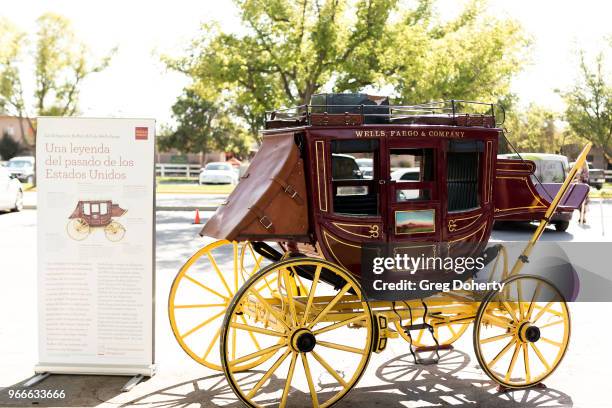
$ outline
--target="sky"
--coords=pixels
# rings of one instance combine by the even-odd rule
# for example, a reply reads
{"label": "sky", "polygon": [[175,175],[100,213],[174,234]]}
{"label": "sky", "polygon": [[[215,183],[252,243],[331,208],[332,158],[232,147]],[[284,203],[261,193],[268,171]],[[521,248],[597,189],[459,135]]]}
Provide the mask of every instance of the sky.
{"label": "sky", "polygon": [[[0,10],[0,16],[7,17],[22,30],[33,33],[37,16],[49,11],[64,15],[70,19],[78,36],[89,45],[94,55],[102,56],[117,45],[118,51],[108,69],[87,79],[82,88],[80,102],[80,110],[83,116],[105,117],[109,116],[156,118],[158,125],[172,123],[170,108],[189,80],[183,75],[166,70],[160,59],[160,55],[181,55],[204,21],[218,21],[225,30],[235,28],[239,21],[235,8],[231,0],[175,0],[171,1],[111,0],[96,2],[73,0],[22,0],[5,3]],[[554,90],[568,88],[576,77],[576,49],[583,49],[592,54],[604,47],[604,37],[612,38],[612,25],[608,22],[612,12],[612,2],[604,0],[559,1],[547,0],[489,0],[489,13],[503,17],[510,17],[519,21],[533,42],[530,60],[524,71],[513,80],[512,89],[519,97],[522,106],[534,102],[558,111],[563,110],[563,103]],[[458,8],[456,0],[438,0],[442,15],[451,14]],[[26,91],[32,84],[26,83]]]}

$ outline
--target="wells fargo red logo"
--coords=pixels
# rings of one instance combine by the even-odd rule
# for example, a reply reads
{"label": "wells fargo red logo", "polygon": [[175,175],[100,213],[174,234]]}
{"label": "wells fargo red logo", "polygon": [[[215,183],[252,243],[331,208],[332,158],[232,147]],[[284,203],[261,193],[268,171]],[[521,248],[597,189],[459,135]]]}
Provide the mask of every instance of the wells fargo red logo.
{"label": "wells fargo red logo", "polygon": [[148,140],[148,127],[135,127],[135,139],[138,140]]}

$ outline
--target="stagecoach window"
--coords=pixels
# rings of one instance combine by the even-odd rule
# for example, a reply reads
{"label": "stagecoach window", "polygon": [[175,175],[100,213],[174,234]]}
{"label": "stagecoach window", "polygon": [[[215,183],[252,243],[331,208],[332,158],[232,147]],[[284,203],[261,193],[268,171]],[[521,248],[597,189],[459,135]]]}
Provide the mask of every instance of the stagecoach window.
{"label": "stagecoach window", "polygon": [[100,210],[99,208],[99,204],[92,204],[91,206],[91,210],[93,214],[99,214]]}
{"label": "stagecoach window", "polygon": [[106,215],[108,212],[108,204],[106,203],[100,203],[100,214],[102,215]]}
{"label": "stagecoach window", "polygon": [[377,140],[352,139],[331,141],[331,156],[334,211],[339,214],[356,215],[378,215],[378,185],[373,181],[378,177],[375,164],[379,145]]}
{"label": "stagecoach window", "polygon": [[410,184],[419,183],[430,182],[434,181],[434,149],[430,148],[419,148],[417,149],[390,149],[391,180],[396,183],[395,196],[397,202],[416,201],[428,201],[432,199],[431,188],[418,188]]}
{"label": "stagecoach window", "polygon": [[479,190],[479,167],[480,155],[483,150],[483,146],[482,142],[476,141],[452,141],[449,145],[449,150],[447,154],[447,174],[448,208],[448,212],[470,210],[478,208],[480,203]]}
{"label": "stagecoach window", "polygon": [[84,203],[83,206],[83,213],[86,215],[90,215],[91,213],[90,204],[88,203]]}

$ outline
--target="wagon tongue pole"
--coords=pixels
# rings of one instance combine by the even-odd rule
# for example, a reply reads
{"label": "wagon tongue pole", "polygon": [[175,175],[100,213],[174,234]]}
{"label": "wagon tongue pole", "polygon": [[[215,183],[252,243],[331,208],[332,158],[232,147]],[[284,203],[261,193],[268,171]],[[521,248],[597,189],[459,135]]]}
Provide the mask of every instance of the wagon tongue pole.
{"label": "wagon tongue pole", "polygon": [[581,169],[585,162],[588,154],[593,144],[590,141],[584,148],[575,163],[547,210],[543,218],[524,249],[514,265],[509,275],[512,276],[519,273],[525,263],[529,263],[529,257],[536,243],[542,235],[552,216],[555,212],[565,194],[568,190],[579,169]]}

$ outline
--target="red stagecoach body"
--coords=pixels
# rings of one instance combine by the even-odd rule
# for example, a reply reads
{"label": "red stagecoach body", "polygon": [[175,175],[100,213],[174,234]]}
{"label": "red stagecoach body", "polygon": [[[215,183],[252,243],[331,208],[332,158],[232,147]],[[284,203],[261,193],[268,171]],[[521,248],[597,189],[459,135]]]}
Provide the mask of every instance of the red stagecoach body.
{"label": "red stagecoach body", "polygon": [[[381,103],[384,98],[373,98],[374,106],[305,106],[269,113],[261,147],[237,187],[202,229],[201,235],[227,240],[284,242],[290,247],[309,247],[319,255],[344,267],[355,274],[359,274],[362,249],[369,244],[395,244],[444,243],[450,251],[465,244],[482,248],[488,241],[494,221],[512,216],[529,215],[529,219],[543,216],[552,199],[530,180],[536,165],[532,162],[497,158],[498,144],[502,131],[496,123],[495,106],[461,101],[413,106],[391,106]],[[571,211],[580,206],[588,191],[588,186],[576,183],[562,201],[559,211]],[[371,175],[367,177],[353,164],[358,158],[371,161]]]}

